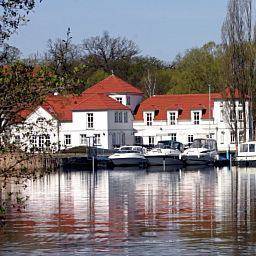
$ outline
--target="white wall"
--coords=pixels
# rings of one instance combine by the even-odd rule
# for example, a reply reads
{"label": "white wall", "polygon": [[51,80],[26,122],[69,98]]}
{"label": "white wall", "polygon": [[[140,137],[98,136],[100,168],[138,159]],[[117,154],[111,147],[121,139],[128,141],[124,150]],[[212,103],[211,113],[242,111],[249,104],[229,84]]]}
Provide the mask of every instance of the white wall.
{"label": "white wall", "polygon": [[[62,122],[60,128],[60,139],[62,147],[67,147],[64,142],[65,138],[65,134],[71,134],[71,143],[70,147],[82,146],[81,141],[80,135],[85,133],[87,137],[94,137],[95,134],[100,134],[100,138],[101,144],[96,146],[102,148],[109,149],[113,149],[112,140],[112,134],[114,133],[118,136],[123,133],[125,134],[125,141],[127,145],[133,144],[134,139],[133,132],[133,127],[132,120],[133,122],[133,117],[130,111],[118,111],[110,110],[106,111],[73,111],[73,122]],[[128,112],[128,123],[115,123],[115,112]],[[93,113],[94,121],[94,127],[89,129],[87,126],[87,113]],[[90,139],[92,144],[92,139]]]}
{"label": "white wall", "polygon": [[[178,120],[176,125],[170,125],[167,120],[161,121],[153,121],[153,126],[146,126],[146,121],[134,121],[133,126],[135,130],[135,136],[142,136],[144,145],[149,143],[149,136],[155,137],[155,144],[160,140],[171,139],[170,133],[176,133],[177,142],[178,141],[184,144],[188,144],[188,135],[193,135],[194,139],[197,138],[204,138],[208,137],[210,132],[212,138],[217,140],[218,146],[219,151],[225,151],[229,149],[235,152],[235,143],[231,144],[231,131],[229,123],[225,118],[221,118],[222,102],[223,101],[217,100],[214,103],[213,116],[213,120],[201,120],[199,125],[195,125],[192,120]],[[239,105],[237,100],[237,111],[243,109]],[[239,127],[242,128],[242,122],[239,122]],[[249,135],[249,128],[247,131],[247,139]],[[248,109],[248,102],[247,107]]]}
{"label": "white wall", "polygon": [[[35,111],[28,116],[24,123],[25,124],[15,126],[12,131],[13,137],[18,136],[20,137],[20,142],[21,148],[28,151],[32,149],[33,147],[31,143],[30,142],[30,138],[31,140],[32,136],[36,136],[36,147],[38,147],[39,141],[39,136],[42,135],[46,135],[46,134],[50,136],[50,139],[51,145],[49,150],[53,151],[57,151],[58,139],[57,124],[57,120],[44,109],[42,107],[38,107]],[[39,123],[37,122],[38,118],[43,118],[43,122]]]}
{"label": "white wall", "polygon": [[[118,98],[122,98],[122,104],[129,107],[133,113],[138,104],[140,104],[143,98],[143,96],[139,94],[109,94],[108,96],[114,99]],[[130,98],[130,105],[127,105],[127,96],[131,97]]]}

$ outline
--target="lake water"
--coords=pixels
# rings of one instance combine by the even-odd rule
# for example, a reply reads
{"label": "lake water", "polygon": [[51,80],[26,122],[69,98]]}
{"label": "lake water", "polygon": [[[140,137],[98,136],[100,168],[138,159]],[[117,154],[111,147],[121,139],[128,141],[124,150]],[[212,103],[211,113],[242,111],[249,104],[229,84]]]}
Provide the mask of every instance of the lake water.
{"label": "lake water", "polygon": [[99,171],[94,175],[85,171],[67,171],[50,175],[30,183],[24,194],[30,196],[25,209],[20,213],[14,210],[7,215],[6,226],[0,229],[0,255],[150,255],[155,256],[172,255],[256,255],[256,169],[242,169],[234,168],[230,171],[226,168],[220,169],[209,168],[201,169],[195,167],[188,169],[163,171],[155,169],[145,170],[121,169]]}

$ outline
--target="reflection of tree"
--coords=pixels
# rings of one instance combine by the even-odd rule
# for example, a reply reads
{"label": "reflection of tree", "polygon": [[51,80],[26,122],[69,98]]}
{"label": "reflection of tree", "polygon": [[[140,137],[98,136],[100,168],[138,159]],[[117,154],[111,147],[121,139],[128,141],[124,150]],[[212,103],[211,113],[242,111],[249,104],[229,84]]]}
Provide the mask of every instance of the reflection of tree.
{"label": "reflection of tree", "polygon": [[[123,253],[130,241],[146,241],[143,239],[166,239],[172,238],[183,241],[185,246],[203,244],[209,245],[209,241],[213,241],[217,238],[225,247],[232,248],[238,256],[240,251],[239,247],[248,245],[256,240],[255,234],[256,222],[256,172],[240,169],[231,171],[223,170],[204,169],[197,171],[167,172],[123,171],[118,170],[110,171],[99,171],[94,175],[85,171],[61,173],[61,182],[58,183],[58,175],[52,175],[34,183],[31,193],[35,193],[30,210],[31,222],[26,222],[26,218],[19,223],[33,240],[39,234],[45,239],[52,234],[59,234],[48,242],[42,240],[44,248],[53,247],[56,239],[65,245],[80,234],[79,246],[87,247],[94,251],[110,250],[114,253]],[[18,242],[24,238],[24,234],[9,241]],[[61,186],[61,212],[59,198],[58,184]],[[43,204],[44,200],[51,203],[51,207]],[[37,209],[36,214],[32,209]],[[210,246],[216,246],[220,243],[215,244]]]}

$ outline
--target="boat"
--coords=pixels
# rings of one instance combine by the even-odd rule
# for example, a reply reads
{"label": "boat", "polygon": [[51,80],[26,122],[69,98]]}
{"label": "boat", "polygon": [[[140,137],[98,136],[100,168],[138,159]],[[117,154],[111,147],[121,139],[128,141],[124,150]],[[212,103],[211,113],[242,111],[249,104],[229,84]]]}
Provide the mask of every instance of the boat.
{"label": "boat", "polygon": [[167,140],[165,141],[159,141],[155,148],[154,148],[146,153],[145,156],[150,166],[167,165],[183,165],[183,161],[181,159],[181,153],[183,150],[183,144],[175,141]]}
{"label": "boat", "polygon": [[144,148],[140,146],[123,146],[119,148],[117,152],[109,156],[109,159],[113,162],[114,166],[143,166],[143,167],[147,165],[147,161],[144,155],[146,151],[145,148]]}
{"label": "boat", "polygon": [[188,149],[185,150],[182,154],[182,159],[186,165],[213,165],[218,159],[217,143],[216,140],[212,139],[195,139]]}
{"label": "boat", "polygon": [[256,141],[249,141],[251,142],[246,142],[242,143],[239,145],[237,154],[236,159],[237,165],[243,167],[252,166],[256,166]]}

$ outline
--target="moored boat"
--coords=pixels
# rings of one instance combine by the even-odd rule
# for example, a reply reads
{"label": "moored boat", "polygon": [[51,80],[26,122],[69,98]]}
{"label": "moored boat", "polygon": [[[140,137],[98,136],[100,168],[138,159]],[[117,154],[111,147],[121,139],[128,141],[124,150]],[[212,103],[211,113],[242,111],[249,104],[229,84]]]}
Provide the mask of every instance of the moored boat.
{"label": "moored boat", "polygon": [[145,151],[143,147],[137,146],[123,146],[115,153],[110,156],[109,157],[109,158],[113,163],[116,166],[145,166],[147,165],[147,161],[144,155],[145,153]]}
{"label": "moored boat", "polygon": [[146,153],[145,156],[149,164],[149,165],[153,166],[162,165],[183,165],[183,161],[181,159],[181,153],[183,150],[183,144],[175,141],[159,141],[155,148],[154,148]]}
{"label": "moored boat", "polygon": [[253,141],[249,142],[245,142],[240,144],[238,148],[237,156],[236,157],[236,161],[239,166],[256,166],[256,141]]}
{"label": "moored boat", "polygon": [[189,148],[185,150],[182,154],[182,159],[186,165],[210,165],[214,164],[216,160],[218,160],[217,142],[213,139],[195,139]]}

